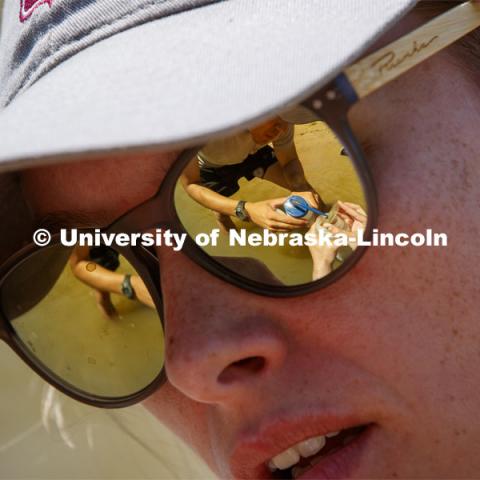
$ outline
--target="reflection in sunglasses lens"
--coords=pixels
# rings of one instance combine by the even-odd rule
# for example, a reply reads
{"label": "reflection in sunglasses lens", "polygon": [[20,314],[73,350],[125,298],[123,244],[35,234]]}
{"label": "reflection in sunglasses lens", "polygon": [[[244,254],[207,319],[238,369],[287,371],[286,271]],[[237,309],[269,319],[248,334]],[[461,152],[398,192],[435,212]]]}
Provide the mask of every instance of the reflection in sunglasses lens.
{"label": "reflection in sunglasses lens", "polygon": [[121,397],[135,394],[147,386],[159,375],[163,367],[163,328],[147,289],[131,264],[114,250],[107,247],[78,247],[70,249],[58,245],[40,250],[28,258],[9,274],[0,289],[0,296],[3,311],[28,355],[67,384],[84,393],[102,397]]}
{"label": "reflection in sunglasses lens", "polygon": [[[199,233],[210,233],[215,228],[221,229],[217,245],[208,245],[202,248],[217,261],[238,274],[263,284],[291,286],[305,284],[326,276],[341,265],[356,249],[354,234],[365,227],[367,219],[364,192],[351,160],[343,146],[326,124],[320,121],[293,126],[277,118],[236,135],[213,141],[204,146],[186,167],[178,182],[175,194],[175,205],[178,216],[188,234],[194,239]],[[323,243],[317,239],[343,234],[350,239],[347,245]]]}

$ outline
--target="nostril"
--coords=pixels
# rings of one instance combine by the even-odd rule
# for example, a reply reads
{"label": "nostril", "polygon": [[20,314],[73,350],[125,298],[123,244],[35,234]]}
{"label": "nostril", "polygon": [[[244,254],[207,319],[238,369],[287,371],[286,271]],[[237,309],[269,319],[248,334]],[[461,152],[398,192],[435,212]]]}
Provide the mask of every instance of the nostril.
{"label": "nostril", "polygon": [[265,357],[255,356],[242,359],[232,363],[223,370],[218,377],[218,382],[222,384],[228,384],[246,379],[259,373],[265,368],[266,362]]}

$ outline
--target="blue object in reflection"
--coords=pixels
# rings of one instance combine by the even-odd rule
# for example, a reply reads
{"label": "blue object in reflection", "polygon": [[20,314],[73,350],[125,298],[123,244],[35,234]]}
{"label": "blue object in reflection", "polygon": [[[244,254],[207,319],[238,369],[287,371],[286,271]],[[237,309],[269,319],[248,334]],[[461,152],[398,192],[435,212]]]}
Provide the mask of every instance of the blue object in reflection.
{"label": "blue object in reflection", "polygon": [[292,195],[284,202],[283,206],[285,213],[292,217],[299,218],[305,217],[309,211],[315,214],[327,218],[328,214],[312,207],[309,204],[303,197],[296,195]]}

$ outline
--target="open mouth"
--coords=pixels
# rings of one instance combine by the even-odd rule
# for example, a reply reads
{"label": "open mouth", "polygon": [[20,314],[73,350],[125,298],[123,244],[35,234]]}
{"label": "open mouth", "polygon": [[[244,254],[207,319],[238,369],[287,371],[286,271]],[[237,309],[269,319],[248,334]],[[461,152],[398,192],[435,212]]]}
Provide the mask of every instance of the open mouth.
{"label": "open mouth", "polygon": [[270,460],[267,465],[273,479],[296,479],[310,470],[328,457],[333,455],[357,439],[369,426],[364,425],[343,430],[339,432],[331,432],[323,436],[311,437],[290,447]]}

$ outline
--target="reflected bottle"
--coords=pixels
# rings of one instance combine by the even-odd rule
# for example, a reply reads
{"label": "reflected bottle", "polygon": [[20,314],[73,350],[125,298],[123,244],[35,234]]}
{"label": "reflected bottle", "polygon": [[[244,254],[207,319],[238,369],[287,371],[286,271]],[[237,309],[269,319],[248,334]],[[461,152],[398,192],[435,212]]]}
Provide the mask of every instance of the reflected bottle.
{"label": "reflected bottle", "polygon": [[288,197],[279,210],[288,215],[294,218],[304,219],[308,221],[308,225],[312,225],[315,220],[317,216],[321,216],[322,218],[326,218],[326,214],[314,208],[302,197],[298,195],[293,195]]}

